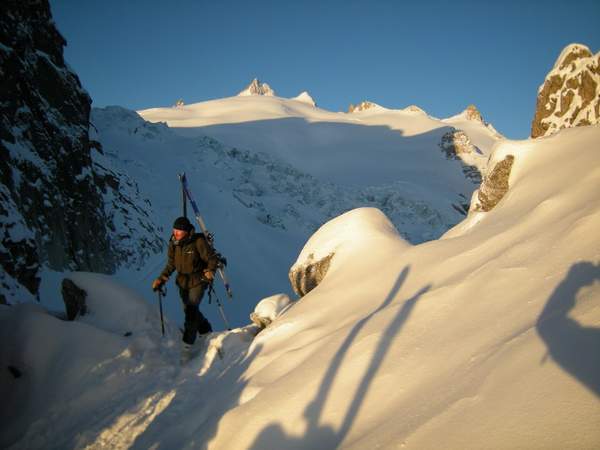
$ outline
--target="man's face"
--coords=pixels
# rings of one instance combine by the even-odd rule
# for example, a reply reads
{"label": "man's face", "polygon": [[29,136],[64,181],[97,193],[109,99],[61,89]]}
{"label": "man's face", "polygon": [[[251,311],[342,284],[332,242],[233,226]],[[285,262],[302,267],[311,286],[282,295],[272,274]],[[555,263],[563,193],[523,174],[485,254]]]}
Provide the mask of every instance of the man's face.
{"label": "man's face", "polygon": [[173,229],[173,236],[174,236],[176,240],[180,240],[186,236],[187,234],[187,232],[183,230]]}

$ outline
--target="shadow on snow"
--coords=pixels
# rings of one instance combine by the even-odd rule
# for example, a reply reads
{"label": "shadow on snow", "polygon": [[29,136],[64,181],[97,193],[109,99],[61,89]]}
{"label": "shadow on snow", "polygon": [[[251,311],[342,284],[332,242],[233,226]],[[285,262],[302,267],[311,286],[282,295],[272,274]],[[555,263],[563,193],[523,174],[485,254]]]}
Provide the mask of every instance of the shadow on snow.
{"label": "shadow on snow", "polygon": [[350,430],[367,395],[368,391],[392,344],[409,317],[417,301],[431,289],[431,285],[425,286],[410,298],[404,301],[401,308],[380,336],[379,343],[360,382],[355,391],[351,403],[346,412],[340,428],[336,430],[329,426],[324,426],[319,424],[325,405],[335,379],[347,354],[360,332],[371,318],[387,307],[397,296],[409,273],[409,268],[405,267],[396,280],[389,293],[380,306],[355,324],[335,355],[322,379],[317,395],[303,412],[307,422],[307,428],[303,436],[299,437],[288,436],[282,426],[278,423],[272,423],[263,429],[249,449],[253,450],[288,449],[332,449],[338,447]]}

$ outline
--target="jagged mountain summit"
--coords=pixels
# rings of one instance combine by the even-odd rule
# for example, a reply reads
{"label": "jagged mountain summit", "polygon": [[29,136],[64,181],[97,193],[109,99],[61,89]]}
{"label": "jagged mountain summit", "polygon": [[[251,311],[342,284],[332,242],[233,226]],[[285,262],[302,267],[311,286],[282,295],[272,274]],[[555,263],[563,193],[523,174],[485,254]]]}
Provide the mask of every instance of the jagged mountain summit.
{"label": "jagged mountain summit", "polygon": [[536,138],[550,135],[561,129],[566,128],[596,124],[600,122],[600,52],[593,54],[587,46],[580,44],[571,44],[562,51],[553,68],[548,74],[539,89],[538,94],[535,114],[532,124],[531,138]]}
{"label": "jagged mountain summit", "polygon": [[364,111],[376,108],[382,108],[381,106],[373,102],[367,101],[366,100],[354,105],[355,104],[350,104],[348,109],[348,113],[351,113]]}
{"label": "jagged mountain summit", "polygon": [[264,96],[276,96],[275,91],[266,83],[262,83],[255,77],[248,86],[237,95],[240,96],[251,96],[255,95]]}

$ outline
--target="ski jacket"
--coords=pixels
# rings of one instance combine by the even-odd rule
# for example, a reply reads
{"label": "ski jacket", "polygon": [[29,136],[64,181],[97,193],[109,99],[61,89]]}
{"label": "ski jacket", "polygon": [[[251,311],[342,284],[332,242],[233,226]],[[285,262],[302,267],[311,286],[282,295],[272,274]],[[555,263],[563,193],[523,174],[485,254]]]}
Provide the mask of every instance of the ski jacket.
{"label": "ski jacket", "polygon": [[203,275],[204,270],[208,269],[212,271],[216,270],[219,260],[214,250],[202,233],[194,233],[192,229],[189,235],[179,241],[175,240],[173,235],[169,242],[167,263],[160,276],[166,280],[177,269],[176,285],[183,289],[190,289],[206,282]]}

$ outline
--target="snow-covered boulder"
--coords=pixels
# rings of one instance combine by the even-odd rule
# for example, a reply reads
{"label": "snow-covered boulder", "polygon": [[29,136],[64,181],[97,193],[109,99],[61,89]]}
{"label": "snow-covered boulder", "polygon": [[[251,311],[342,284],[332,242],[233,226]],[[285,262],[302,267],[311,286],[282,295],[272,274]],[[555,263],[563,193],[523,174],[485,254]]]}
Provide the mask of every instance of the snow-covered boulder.
{"label": "snow-covered boulder", "polygon": [[344,261],[346,253],[359,247],[368,247],[376,240],[393,238],[404,242],[406,248],[410,247],[409,243],[403,240],[394,226],[383,212],[375,208],[357,208],[331,220],[319,228],[315,234],[306,243],[297,260],[291,268],[288,275],[293,289],[299,296],[303,296],[319,285],[326,275],[332,271],[338,262]]}
{"label": "snow-covered boulder", "polygon": [[250,314],[250,320],[261,328],[266,328],[270,323],[274,321],[276,317],[282,313],[292,302],[288,295],[284,294],[278,294],[262,299],[256,306],[253,313]]}

